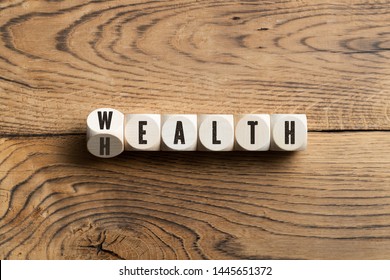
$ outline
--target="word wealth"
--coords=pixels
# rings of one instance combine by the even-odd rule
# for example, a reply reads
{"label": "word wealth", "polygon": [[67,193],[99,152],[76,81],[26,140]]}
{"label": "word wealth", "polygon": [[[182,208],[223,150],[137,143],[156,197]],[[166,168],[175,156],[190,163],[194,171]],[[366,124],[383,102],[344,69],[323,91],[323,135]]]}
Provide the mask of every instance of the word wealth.
{"label": "word wealth", "polygon": [[107,108],[93,110],[87,117],[87,147],[90,153],[96,156],[106,158],[117,156],[124,151],[230,151],[234,150],[247,151],[296,151],[305,150],[307,145],[307,119],[305,114],[247,114],[243,115],[195,114],[171,114],[167,115],[153,114],[124,114],[115,109]]}

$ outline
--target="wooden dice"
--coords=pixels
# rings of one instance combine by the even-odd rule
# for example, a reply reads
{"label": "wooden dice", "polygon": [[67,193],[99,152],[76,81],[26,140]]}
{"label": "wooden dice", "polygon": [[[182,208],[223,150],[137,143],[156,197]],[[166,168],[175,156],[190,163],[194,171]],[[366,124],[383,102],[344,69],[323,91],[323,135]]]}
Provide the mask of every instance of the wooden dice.
{"label": "wooden dice", "polygon": [[269,150],[270,144],[270,116],[266,114],[248,114],[246,115],[238,115],[235,119],[236,122],[235,127],[235,150],[258,151],[265,151]]}
{"label": "wooden dice", "polygon": [[87,148],[93,155],[104,158],[110,158],[119,155],[124,149],[124,115],[120,112],[114,109],[108,108],[103,108],[92,111],[87,118]]}
{"label": "wooden dice", "polygon": [[305,114],[276,114],[272,115],[264,114],[229,115],[207,114],[172,114],[168,115],[152,114],[123,114],[115,109],[107,108],[101,108],[90,113],[87,119],[87,148],[94,156],[106,158],[118,155],[124,150],[133,151],[228,151],[236,150],[241,151],[298,151],[305,150],[307,145],[307,120]]}
{"label": "wooden dice", "polygon": [[181,115],[162,115],[162,129],[161,133],[162,143],[161,150],[166,151],[196,151],[197,149],[198,132],[197,127],[197,115]]}
{"label": "wooden dice", "polygon": [[128,114],[125,116],[124,133],[125,150],[142,151],[160,151],[161,135],[161,115],[157,114]]}
{"label": "wooden dice", "polygon": [[234,122],[233,115],[199,115],[198,125],[199,141],[199,151],[229,151],[233,150],[234,142]]}
{"label": "wooden dice", "polygon": [[276,114],[271,116],[271,150],[278,151],[298,151],[305,150],[307,145],[307,120],[306,115],[302,114]]}

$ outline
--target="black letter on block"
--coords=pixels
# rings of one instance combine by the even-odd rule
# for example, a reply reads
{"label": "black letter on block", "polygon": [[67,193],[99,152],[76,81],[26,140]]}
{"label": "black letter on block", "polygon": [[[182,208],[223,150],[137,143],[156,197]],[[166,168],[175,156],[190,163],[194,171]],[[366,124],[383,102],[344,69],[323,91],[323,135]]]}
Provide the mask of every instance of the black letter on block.
{"label": "black letter on block", "polygon": [[289,122],[287,121],[285,121],[285,144],[290,144],[289,137],[290,135],[291,137],[291,144],[295,144],[295,121],[291,121],[291,128],[289,128]]}
{"label": "black letter on block", "polygon": [[217,140],[217,123],[218,122],[214,121],[212,123],[212,143],[215,144],[221,144],[221,140]]}
{"label": "black letter on block", "polygon": [[255,125],[258,125],[258,121],[248,121],[247,124],[251,126],[250,139],[251,137],[251,144],[255,144]]}
{"label": "black letter on block", "polygon": [[98,116],[100,129],[104,129],[104,125],[106,125],[106,129],[109,130],[110,128],[112,117],[113,112],[111,111],[109,111],[108,119],[107,117],[107,113],[105,110],[102,117],[102,112],[98,111]]}
{"label": "black letter on block", "polygon": [[104,151],[105,151],[105,155],[110,155],[110,137],[100,137],[100,155],[104,155]]}
{"label": "black letter on block", "polygon": [[183,128],[182,121],[177,121],[176,129],[175,133],[174,144],[178,144],[178,140],[182,141],[181,142],[181,144],[185,144],[185,141]]}
{"label": "black letter on block", "polygon": [[146,125],[147,125],[147,121],[139,121],[139,144],[147,144],[147,140],[143,139],[143,135],[147,134],[146,133],[146,130],[143,129],[143,126]]}

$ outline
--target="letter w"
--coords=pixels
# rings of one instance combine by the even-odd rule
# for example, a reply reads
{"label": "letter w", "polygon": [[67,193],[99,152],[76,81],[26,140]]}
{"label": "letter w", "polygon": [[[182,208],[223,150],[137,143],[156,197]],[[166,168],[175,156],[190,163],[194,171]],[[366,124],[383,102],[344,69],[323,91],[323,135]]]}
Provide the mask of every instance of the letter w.
{"label": "letter w", "polygon": [[98,116],[100,129],[104,129],[104,127],[105,125],[107,130],[110,129],[110,128],[112,117],[113,112],[111,111],[110,110],[107,118],[107,113],[108,112],[104,111],[102,116],[102,112],[98,111]]}

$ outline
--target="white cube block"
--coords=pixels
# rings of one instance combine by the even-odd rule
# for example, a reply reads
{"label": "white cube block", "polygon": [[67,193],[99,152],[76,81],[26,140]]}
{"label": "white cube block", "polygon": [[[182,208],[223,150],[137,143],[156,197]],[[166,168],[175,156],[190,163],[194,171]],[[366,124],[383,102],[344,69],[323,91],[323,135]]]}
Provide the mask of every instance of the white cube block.
{"label": "white cube block", "polygon": [[177,115],[162,115],[162,120],[161,139],[162,137],[161,149],[165,151],[195,151],[197,148],[198,133],[197,132],[197,115],[189,114],[181,114]]}
{"label": "white cube block", "polygon": [[269,150],[270,144],[270,115],[266,114],[248,114],[244,115],[239,115],[235,116],[235,150],[256,151],[265,151]]}
{"label": "white cube block", "polygon": [[125,123],[124,130],[125,150],[142,151],[160,151],[161,135],[161,114],[125,114]]}
{"label": "white cube block", "polygon": [[307,145],[307,119],[305,114],[275,114],[271,116],[271,150],[278,151],[296,151],[305,150]]}
{"label": "white cube block", "polygon": [[119,155],[124,149],[123,129],[124,123],[124,115],[120,112],[114,109],[108,108],[101,108],[93,111],[87,116],[87,148],[89,152],[98,157],[107,158],[113,157]]}
{"label": "white cube block", "polygon": [[205,151],[229,151],[233,150],[234,144],[234,122],[233,115],[210,115],[205,114],[201,115],[198,115],[198,150]]}

